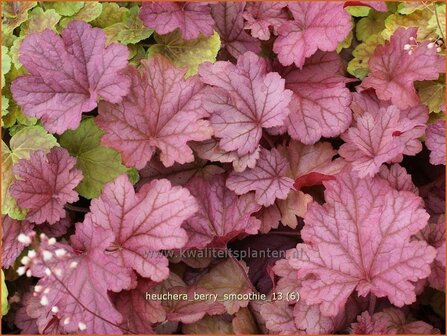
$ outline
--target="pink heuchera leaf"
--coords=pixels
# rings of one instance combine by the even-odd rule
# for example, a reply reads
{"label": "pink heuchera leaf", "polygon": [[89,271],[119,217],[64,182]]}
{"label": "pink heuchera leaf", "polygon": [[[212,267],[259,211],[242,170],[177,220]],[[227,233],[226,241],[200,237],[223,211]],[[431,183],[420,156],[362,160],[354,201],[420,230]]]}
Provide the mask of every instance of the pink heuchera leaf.
{"label": "pink heuchera leaf", "polygon": [[65,216],[64,204],[78,201],[78,193],[73,190],[83,178],[82,172],[75,168],[76,163],[76,159],[70,156],[67,150],[55,146],[47,155],[41,151],[32,153],[29,160],[20,160],[13,168],[14,173],[18,179],[10,187],[11,195],[17,200],[17,204],[22,208],[29,209],[27,220],[37,224],[47,222],[51,224],[55,223]]}
{"label": "pink heuchera leaf", "polygon": [[347,143],[341,146],[339,150],[340,155],[350,162],[361,177],[368,176],[373,176],[380,170],[380,166],[386,162],[398,162],[402,160],[404,154],[414,155],[422,149],[420,142],[417,138],[423,134],[425,125],[422,121],[427,115],[427,109],[421,105],[408,110],[401,111],[396,107],[391,105],[386,108],[382,108],[376,112],[370,113],[365,111],[362,116],[356,118],[356,125],[350,128],[341,138]]}
{"label": "pink heuchera leaf", "polygon": [[103,227],[114,235],[114,241],[110,248],[112,255],[117,255],[124,266],[134,269],[142,276],[155,281],[161,281],[169,275],[168,259],[160,253],[160,250],[180,248],[184,246],[187,241],[187,234],[181,226],[182,222],[187,219],[197,211],[197,203],[187,189],[177,186],[173,188],[168,180],[155,180],[146,184],[136,194],[132,185],[129,181],[127,175],[121,175],[113,182],[106,184],[100,197],[92,201],[89,213],[84,220],[85,225],[98,226]]}
{"label": "pink heuchera leaf", "polygon": [[295,324],[299,330],[306,334],[333,334],[345,329],[365,307],[365,303],[352,297],[349,297],[345,309],[340,312],[334,317],[328,316],[324,316],[321,312],[318,305],[308,305],[303,301],[301,300],[296,303],[293,311]]}
{"label": "pink heuchera leaf", "polygon": [[[48,317],[57,317],[58,324],[65,333],[72,333],[80,330],[87,333],[106,334],[122,332],[118,325],[123,318],[113,305],[108,295],[108,291],[118,291],[127,288],[131,285],[131,274],[130,270],[119,265],[119,260],[104,250],[113,242],[113,235],[102,228],[86,224],[77,223],[76,228],[76,234],[70,238],[70,245],[59,243],[54,244],[45,236],[41,236],[41,242],[37,257],[31,257],[31,268],[33,276],[42,277],[37,284],[34,294],[40,302],[43,310],[36,321],[40,331],[48,328]],[[53,307],[58,307],[55,311]]]}
{"label": "pink heuchera leaf", "polygon": [[381,165],[378,175],[379,176],[388,182],[390,186],[396,190],[401,191],[408,191],[412,192],[417,195],[419,192],[417,188],[412,181],[411,176],[407,173],[406,169],[398,164],[394,164],[389,167],[385,165]]}
{"label": "pink heuchera leaf", "polygon": [[[374,88],[378,97],[383,100],[390,100],[393,104],[402,109],[415,106],[421,103],[414,86],[414,81],[430,80],[434,80],[438,78],[439,73],[445,72],[444,58],[437,54],[436,48],[428,48],[429,41],[415,43],[411,38],[416,39],[417,28],[398,28],[391,37],[390,41],[381,46],[377,47],[369,62],[369,67],[370,71],[367,77],[362,81],[362,86],[368,88]],[[411,45],[411,50],[405,50],[405,45]]]}
{"label": "pink heuchera leaf", "polygon": [[255,234],[258,232],[261,222],[251,215],[261,208],[256,202],[253,193],[246,194],[239,197],[225,186],[225,176],[219,175],[213,177],[208,181],[202,178],[195,178],[188,183],[187,187],[198,203],[199,210],[191,217],[186,221],[183,227],[188,233],[189,239],[185,248],[203,248],[207,246],[220,247],[226,246],[227,242],[242,233]]}
{"label": "pink heuchera leaf", "polygon": [[139,278],[137,287],[128,291],[123,291],[115,295],[114,303],[117,310],[123,315],[123,321],[120,326],[125,330],[127,330],[133,333],[150,334],[154,333],[152,325],[158,322],[163,322],[166,318],[166,314],[159,300],[146,300],[146,294],[157,284],[150,280],[142,278]]}
{"label": "pink heuchera leaf", "polygon": [[437,255],[431,267],[432,270],[430,276],[428,277],[428,281],[431,287],[443,291],[445,288],[445,275],[446,269],[445,250],[445,215],[440,215],[442,216],[437,216],[437,220],[431,219],[429,224],[417,235],[418,238],[426,241],[430,245],[437,249]]}
{"label": "pink heuchera leaf", "polygon": [[425,143],[427,147],[430,151],[430,164],[437,165],[441,164],[445,165],[446,161],[446,155],[445,132],[445,120],[439,120],[429,125],[426,132],[427,138]]}
{"label": "pink heuchera leaf", "polygon": [[257,54],[261,49],[260,41],[254,38],[244,31],[244,25],[243,14],[246,3],[244,2],[218,2],[211,5],[211,13],[215,23],[215,29],[220,37],[222,47],[232,56],[236,58],[248,51],[251,51]]}
{"label": "pink heuchera leaf", "polygon": [[289,134],[294,139],[299,140],[305,144],[314,144],[322,137],[334,137],[339,135],[347,129],[351,123],[352,119],[352,113],[349,107],[351,100],[351,93],[346,87],[346,82],[349,80],[341,75],[342,62],[338,54],[334,53],[323,53],[319,52],[308,60],[302,70],[295,69],[286,74],[285,73],[286,87],[294,92],[290,105],[289,103],[290,114],[285,123]]}
{"label": "pink heuchera leaf", "polygon": [[25,115],[40,118],[44,126],[48,131],[60,134],[69,129],[74,129],[79,126],[82,113],[92,111],[97,105],[97,100],[101,98],[112,103],[118,103],[128,93],[129,79],[120,72],[127,66],[128,51],[126,47],[115,43],[105,47],[105,34],[101,29],[93,28],[87,23],[80,21],[73,21],[62,31],[61,36],[48,29],[43,32],[27,35],[21,45],[19,59],[30,74],[17,78],[12,84],[11,89],[14,99],[22,108]]}
{"label": "pink heuchera leaf", "polygon": [[[422,145],[419,138],[425,134],[426,124],[428,120],[428,110],[426,106],[422,105],[418,105],[407,109],[400,110],[400,115],[399,126],[394,133],[394,136],[399,138],[405,144],[402,154],[410,155],[414,155],[418,153],[422,150]],[[354,118],[356,120],[365,113],[369,113],[373,115],[381,114],[380,109],[386,109],[392,105],[390,103],[379,100],[373,90],[367,90],[360,93],[354,93],[351,107],[354,113]],[[392,161],[401,161],[403,157],[401,154]]]}
{"label": "pink heuchera leaf", "polygon": [[352,324],[353,333],[356,334],[436,334],[440,332],[427,323],[422,321],[414,321],[414,319],[407,317],[401,310],[394,308],[387,308],[382,311],[371,316],[368,312],[364,312],[358,317],[357,322]]}
{"label": "pink heuchera leaf", "polygon": [[269,40],[270,36],[270,26],[276,34],[276,29],[288,19],[288,14],[284,7],[288,6],[286,2],[251,2],[246,5],[243,15],[244,19],[246,20],[244,28],[251,30],[252,36],[261,40]]}
{"label": "pink heuchera leaf", "polygon": [[357,322],[351,324],[352,334],[359,334],[363,335],[370,334],[388,334],[388,330],[386,320],[377,318],[376,313],[372,316],[366,311],[357,317]]}
{"label": "pink heuchera leaf", "polygon": [[121,153],[124,163],[129,166],[134,166],[139,169],[143,168],[152,157],[156,149],[160,150],[160,159],[166,167],[172,166],[175,162],[181,163],[192,162],[194,158],[192,150],[188,147],[187,142],[192,140],[201,141],[211,138],[212,131],[208,122],[201,118],[209,116],[202,105],[203,90],[204,86],[196,76],[184,79],[186,70],[174,67],[169,61],[161,56],[157,55],[150,59],[141,61],[142,65],[141,70],[129,66],[129,76],[131,80],[130,92],[119,105],[101,101],[99,105],[99,115],[96,119],[96,124],[106,132],[101,140],[102,144],[115,149]]}
{"label": "pink heuchera leaf", "polygon": [[289,112],[288,105],[292,92],[284,89],[284,81],[278,73],[268,72],[266,61],[253,53],[248,52],[238,58],[236,66],[229,62],[206,63],[200,66],[199,73],[202,81],[212,86],[204,98],[204,106],[211,115],[210,121],[216,137],[221,138],[219,144],[221,148],[227,151],[235,151],[241,156],[254,152],[257,148],[262,135],[262,129],[282,125]]}
{"label": "pink heuchera leaf", "polygon": [[32,292],[28,291],[22,296],[19,307],[16,313],[14,320],[14,324],[20,329],[23,334],[36,334],[40,332],[36,323],[36,319],[28,315],[27,310],[29,306],[30,302],[33,298]]}
{"label": "pink heuchera leaf", "polygon": [[2,221],[2,267],[6,269],[14,263],[16,259],[27,245],[18,241],[19,234],[23,234],[27,236],[31,234],[34,225],[28,221],[19,221],[11,218],[7,216],[3,216]]}
{"label": "pink heuchera leaf", "polygon": [[332,159],[337,155],[337,151],[333,149],[331,144],[327,142],[320,142],[313,145],[305,145],[297,141],[293,140],[286,147],[280,146],[277,150],[289,161],[289,171],[288,176],[295,179],[295,187],[298,191],[303,186],[310,186],[320,184],[329,177],[332,177],[340,171],[345,166],[346,162],[342,158]]}
{"label": "pink heuchera leaf", "polygon": [[335,51],[339,43],[344,40],[352,29],[352,20],[350,14],[344,10],[344,5],[340,2],[289,2],[288,7],[293,16],[294,20],[285,22],[277,29],[279,36],[275,41],[273,46],[273,50],[278,56],[280,63],[286,66],[290,65],[294,63],[300,69],[305,62],[305,58],[312,56],[317,50],[328,51]]}
{"label": "pink heuchera leaf", "polygon": [[261,315],[265,319],[267,328],[271,333],[283,335],[284,334],[299,334],[300,331],[295,324],[294,320],[293,311],[293,306],[289,305],[287,301],[280,300],[280,301],[267,302],[262,304],[260,310]]}
{"label": "pink heuchera leaf", "polygon": [[297,270],[302,283],[301,297],[308,305],[319,304],[322,314],[326,316],[336,316],[344,307],[347,299],[355,289],[361,297],[371,293],[379,297],[388,297],[391,303],[399,307],[416,301],[414,282],[427,277],[430,273],[430,265],[436,254],[434,248],[421,241],[410,241],[411,237],[427,225],[428,215],[422,207],[422,199],[410,192],[392,190],[384,180],[376,178],[359,178],[355,172],[346,168],[332,181],[324,182],[326,204],[322,206],[315,202],[309,205],[308,210],[304,218],[305,225],[301,232],[304,243],[297,246],[301,256],[290,261],[291,265]]}
{"label": "pink heuchera leaf", "polygon": [[380,110],[378,114],[374,115],[366,112],[356,120],[356,126],[349,129],[347,133],[341,137],[346,143],[341,146],[339,150],[340,155],[352,163],[353,169],[359,172],[360,177],[373,176],[379,171],[380,167],[383,163],[391,161],[403,152],[404,145],[395,134],[399,126],[400,112],[396,107],[390,106],[389,108]]}
{"label": "pink heuchera leaf", "polygon": [[139,16],[146,26],[153,29],[160,34],[166,34],[172,32],[176,29],[179,29],[183,39],[188,40],[197,38],[201,34],[208,36],[212,36],[214,21],[211,15],[208,3],[190,2],[167,2],[163,3],[151,2],[143,2]]}
{"label": "pink heuchera leaf", "polygon": [[237,151],[232,151],[228,152],[222,149],[219,145],[216,139],[212,138],[212,139],[206,141],[200,142],[194,142],[189,145],[193,148],[198,157],[206,160],[222,162],[223,163],[232,162],[234,171],[241,172],[248,168],[254,168],[259,157],[260,145],[251,153],[241,156],[237,155]]}
{"label": "pink heuchera leaf", "polygon": [[287,159],[289,164],[286,176],[295,180],[294,186],[296,190],[290,191],[286,200],[276,200],[275,204],[268,208],[262,210],[262,214],[258,217],[262,220],[261,232],[265,233],[278,226],[280,221],[284,225],[294,228],[298,225],[297,216],[303,217],[307,209],[307,205],[313,200],[310,195],[303,193],[300,189],[305,186],[312,186],[321,184],[325,180],[333,179],[333,175],[337,174],[346,164],[344,160],[339,158],[332,161],[333,158],[337,153],[329,143],[321,142],[314,145],[305,145],[295,140],[291,140],[287,147],[283,146],[278,146],[278,151]]}
{"label": "pink heuchera leaf", "polygon": [[240,195],[246,194],[250,191],[255,191],[255,198],[259,205],[269,206],[273,204],[276,198],[282,199],[286,199],[289,192],[293,184],[293,180],[286,176],[288,165],[287,160],[275,149],[269,150],[262,148],[260,153],[260,157],[255,168],[246,170],[242,173],[232,172],[226,182],[227,187]]}

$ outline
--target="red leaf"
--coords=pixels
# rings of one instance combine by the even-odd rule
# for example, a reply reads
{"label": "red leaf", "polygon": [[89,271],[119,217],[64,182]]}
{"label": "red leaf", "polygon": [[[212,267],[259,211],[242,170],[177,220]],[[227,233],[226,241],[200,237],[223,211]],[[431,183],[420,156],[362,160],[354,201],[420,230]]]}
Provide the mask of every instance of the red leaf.
{"label": "red leaf", "polygon": [[55,223],[66,215],[64,208],[64,204],[74,202],[78,200],[78,193],[73,190],[83,178],[81,171],[75,168],[76,163],[76,159],[70,156],[66,149],[55,147],[47,154],[41,151],[32,153],[29,160],[20,160],[13,168],[14,173],[18,179],[11,185],[10,190],[11,194],[17,201],[18,205],[22,208],[29,209],[27,220],[37,224],[47,222],[51,224]]}
{"label": "red leaf", "polygon": [[347,129],[351,123],[352,119],[352,114],[349,106],[351,102],[351,94],[345,84],[349,80],[341,75],[342,63],[340,57],[335,53],[325,53],[319,52],[307,60],[302,70],[293,70],[285,75],[286,83],[286,88],[291,89],[293,93],[292,99],[289,105],[290,110],[290,114],[285,123],[287,127],[288,132],[292,138],[300,141],[306,144],[314,144],[322,137],[334,137],[339,135]]}
{"label": "red leaf", "polygon": [[[417,81],[438,79],[438,75],[445,72],[444,58],[437,54],[436,48],[429,48],[429,41],[415,43],[417,28],[398,28],[391,37],[390,41],[381,46],[377,47],[369,62],[370,73],[363,81],[362,86],[374,88],[378,97],[382,100],[389,100],[395,105],[401,109],[405,109],[420,104],[420,100],[414,87],[414,82]],[[406,45],[412,46],[410,50],[406,50]]]}
{"label": "red leaf", "polygon": [[168,180],[155,180],[146,184],[136,194],[126,175],[121,175],[113,182],[106,184],[100,197],[91,202],[91,211],[84,220],[84,225],[104,227],[114,237],[114,241],[108,248],[111,254],[118,256],[123,266],[135,269],[141,276],[149,278],[154,281],[164,280],[169,275],[168,264],[168,259],[160,253],[160,250],[174,249],[183,247],[187,241],[187,234],[181,226],[182,222],[187,219],[197,211],[197,203],[187,189],[177,186],[173,188]]}
{"label": "red leaf", "polygon": [[286,66],[290,65],[294,63],[300,69],[305,62],[305,58],[312,56],[317,50],[328,51],[335,51],[339,43],[344,40],[352,29],[352,22],[351,17],[348,12],[344,10],[343,2],[289,2],[288,6],[295,20],[286,22],[278,28],[279,37],[274,41],[273,50],[278,56],[279,61]]}
{"label": "red leaf", "polygon": [[414,282],[427,277],[430,273],[430,265],[435,256],[435,250],[424,242],[409,240],[412,236],[427,225],[428,215],[422,207],[422,200],[412,193],[392,190],[385,181],[371,178],[359,179],[355,173],[345,168],[333,181],[324,182],[326,204],[322,206],[315,202],[310,205],[304,219],[305,225],[300,234],[305,244],[299,244],[297,248],[301,255],[289,261],[297,271],[302,283],[301,296],[308,305],[319,304],[322,314],[326,316],[336,316],[344,307],[347,299],[356,288],[361,297],[371,293],[379,297],[387,297],[395,306],[403,306],[416,300]]}
{"label": "red leaf", "polygon": [[113,104],[106,102],[101,102],[99,106],[99,115],[96,119],[97,124],[106,132],[101,140],[103,144],[115,149],[121,153],[125,164],[141,169],[150,161],[156,149],[160,150],[160,159],[167,168],[177,162],[183,164],[194,160],[192,150],[188,147],[187,142],[193,140],[199,141],[209,139],[212,132],[207,121],[201,119],[208,116],[202,105],[203,86],[197,77],[183,78],[186,70],[174,67],[168,60],[157,55],[149,60],[143,60],[140,71],[133,67],[128,68],[131,81],[130,92],[120,104]]}
{"label": "red leaf", "polygon": [[128,52],[126,47],[115,43],[106,47],[105,34],[101,29],[93,28],[87,23],[80,21],[72,21],[62,32],[60,36],[49,29],[42,32],[26,36],[20,47],[20,61],[31,74],[19,77],[12,83],[11,89],[14,99],[22,108],[26,115],[41,118],[43,124],[48,131],[60,134],[69,129],[76,129],[80,123],[82,113],[92,111],[97,105],[97,101],[99,97],[112,103],[117,103],[127,94],[129,86],[129,79],[120,73],[127,65]]}
{"label": "red leaf", "polygon": [[203,248],[207,246],[220,247],[226,246],[227,242],[242,233],[255,234],[258,232],[261,222],[251,215],[261,208],[256,202],[252,193],[238,197],[234,192],[226,188],[225,183],[225,176],[219,175],[213,177],[209,182],[201,178],[195,178],[186,185],[199,204],[199,211],[187,220],[183,226],[189,235],[189,241],[184,248]]}
{"label": "red leaf", "polygon": [[243,14],[246,3],[244,2],[217,2],[211,5],[211,13],[215,23],[215,28],[220,37],[222,47],[226,49],[230,55],[236,58],[248,51],[251,51],[257,54],[261,49],[260,42],[245,32],[244,29]]}
{"label": "red leaf", "polygon": [[200,66],[199,74],[203,82],[213,86],[208,90],[204,100],[204,106],[211,115],[210,120],[216,137],[220,138],[219,146],[226,151],[237,151],[238,156],[255,153],[262,135],[262,129],[282,125],[289,112],[287,107],[292,91],[284,89],[284,81],[278,73],[268,72],[266,61],[253,53],[248,52],[238,58],[237,66],[227,62],[206,63]]}

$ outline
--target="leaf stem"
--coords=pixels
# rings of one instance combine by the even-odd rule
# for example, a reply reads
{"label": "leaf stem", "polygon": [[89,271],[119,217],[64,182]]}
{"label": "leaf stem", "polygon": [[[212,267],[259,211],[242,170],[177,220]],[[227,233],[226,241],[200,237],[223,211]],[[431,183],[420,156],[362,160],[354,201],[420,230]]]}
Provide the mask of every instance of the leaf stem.
{"label": "leaf stem", "polygon": [[70,204],[67,204],[63,207],[67,210],[76,211],[74,212],[88,213],[89,211],[89,209],[81,207],[74,206]]}
{"label": "leaf stem", "polygon": [[445,43],[445,37],[443,32],[442,27],[440,23],[438,14],[437,7],[436,3],[432,4],[434,5],[434,11],[437,24],[442,38]]}
{"label": "leaf stem", "polygon": [[369,308],[369,314],[372,316],[374,313],[377,299],[375,295],[371,293],[370,297]]}

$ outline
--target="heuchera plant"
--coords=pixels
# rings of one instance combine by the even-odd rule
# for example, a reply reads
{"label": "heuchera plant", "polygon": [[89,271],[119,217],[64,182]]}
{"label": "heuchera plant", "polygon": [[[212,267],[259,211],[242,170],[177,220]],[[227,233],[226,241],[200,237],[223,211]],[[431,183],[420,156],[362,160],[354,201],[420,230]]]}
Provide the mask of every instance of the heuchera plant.
{"label": "heuchera plant", "polygon": [[445,333],[445,160],[445,3],[427,2],[203,2],[18,2],[2,2],[2,292],[2,333],[47,334],[431,334]]}

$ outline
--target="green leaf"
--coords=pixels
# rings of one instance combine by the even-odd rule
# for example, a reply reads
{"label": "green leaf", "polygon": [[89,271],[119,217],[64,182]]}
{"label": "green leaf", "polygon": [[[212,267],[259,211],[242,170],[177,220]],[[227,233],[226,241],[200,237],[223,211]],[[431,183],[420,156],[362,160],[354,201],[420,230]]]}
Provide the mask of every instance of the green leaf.
{"label": "green leaf", "polygon": [[444,109],[445,101],[445,91],[446,87],[445,80],[445,76],[441,75],[439,80],[435,81],[429,81],[417,82],[416,85],[417,90],[422,103],[428,106],[430,112],[439,113]]}
{"label": "green leaf", "polygon": [[59,14],[62,16],[72,16],[79,12],[84,6],[84,2],[45,2],[45,8],[52,9],[53,9]]}
{"label": "green leaf", "polygon": [[7,314],[9,310],[8,295],[8,290],[5,281],[3,270],[1,272],[1,288],[2,286],[1,295],[1,306],[2,316],[6,315]]}
{"label": "green leaf", "polygon": [[24,37],[25,36],[31,33],[38,32],[42,32],[46,29],[50,29],[54,31],[56,30],[56,26],[59,21],[61,17],[54,9],[50,9],[45,11],[42,8],[38,7],[32,10],[29,14],[29,20],[24,23],[21,27],[21,31],[20,35]]}
{"label": "green leaf", "polygon": [[126,12],[122,21],[107,27],[104,30],[108,42],[117,41],[126,45],[129,44],[134,44],[148,38],[152,35],[153,31],[145,26],[138,16],[139,12],[138,6],[131,7],[127,13]]}
{"label": "green leaf", "polygon": [[354,57],[348,64],[347,71],[351,74],[360,79],[363,79],[367,75],[369,70],[368,65],[369,60],[378,45],[383,43],[384,40],[379,33],[370,37],[364,42],[360,44],[356,47],[352,53]]}
{"label": "green leaf", "polygon": [[384,13],[375,11],[371,11],[371,13],[366,17],[359,20],[356,26],[356,36],[359,41],[364,41],[371,36],[377,34],[381,32],[385,29],[385,19],[388,17],[389,13]]}
{"label": "green leaf", "polygon": [[403,2],[399,3],[397,10],[398,13],[406,15],[411,14],[416,11],[419,10],[425,9],[427,5],[423,3],[414,1],[416,2]]}
{"label": "green leaf", "polygon": [[50,9],[45,11],[40,7],[36,7],[31,11],[29,13],[29,19],[21,26],[20,37],[15,38],[12,45],[10,49],[10,53],[13,63],[17,69],[21,68],[22,66],[18,58],[20,46],[22,42],[26,36],[32,33],[37,33],[42,32],[47,29],[52,29],[50,30],[56,31],[56,27],[61,17],[54,9]]}
{"label": "green leaf", "polygon": [[119,4],[106,2],[102,4],[102,11],[100,15],[96,19],[91,22],[93,26],[101,28],[105,28],[124,21],[126,14],[129,10],[127,8],[117,5]]}
{"label": "green leaf", "polygon": [[364,17],[368,15],[371,10],[371,8],[367,6],[347,6],[346,9],[353,17]]}
{"label": "green leaf", "polygon": [[[7,106],[2,106],[2,122],[4,127],[9,128],[11,134],[11,127],[17,123],[19,125],[33,125],[37,123],[37,119],[33,117],[28,117],[23,114],[20,107],[16,103],[12,98],[10,90],[10,83],[16,78],[21,75],[25,74],[25,70],[22,66],[19,70],[13,65],[10,70],[6,77],[6,84],[2,91],[2,102],[4,97],[8,102]],[[14,61],[14,58],[11,59]]]}
{"label": "green leaf", "polygon": [[39,126],[30,126],[22,129],[11,138],[9,148],[2,140],[2,214],[6,214],[15,219],[24,219],[26,215],[26,211],[18,207],[14,198],[10,195],[9,190],[10,185],[16,180],[12,170],[13,165],[21,159],[29,159],[31,153],[35,151],[40,150],[47,152],[52,148],[58,145],[56,138],[52,135],[47,133],[43,127]]}
{"label": "green leaf", "polygon": [[102,130],[96,126],[93,118],[89,118],[82,121],[81,125],[75,130],[66,131],[60,138],[60,144],[69,151],[71,155],[77,157],[77,168],[83,172],[83,179],[76,189],[82,196],[89,199],[100,196],[104,184],[113,180],[119,175],[127,171],[127,168],[121,164],[121,158],[119,153],[109,148],[100,145],[100,140],[103,134]]}
{"label": "green leaf", "polygon": [[2,112],[2,117],[6,115],[7,115],[9,107],[9,100],[6,96],[2,95],[1,100],[2,98],[1,103],[2,109],[1,114]]}
{"label": "green leaf", "polygon": [[37,2],[17,1],[11,1],[7,2],[2,2],[2,32],[6,35],[12,34],[12,31],[19,26],[28,19],[28,11],[37,5]]}
{"label": "green leaf", "polygon": [[[445,38],[446,16],[446,4],[444,3],[442,4],[433,4],[433,14],[431,18],[429,19],[428,24],[428,29],[433,30],[435,31],[438,37],[440,37]],[[434,12],[435,7],[436,5],[436,12]]]}
{"label": "green leaf", "polygon": [[340,42],[336,49],[336,52],[339,53],[340,53],[342,49],[345,49],[350,47],[352,42],[353,36],[353,34],[351,30],[348,35],[345,39],[344,41]]}
{"label": "green leaf", "polygon": [[2,45],[1,52],[1,70],[2,74],[1,81],[1,87],[2,89],[5,85],[5,75],[10,71],[11,67],[11,58],[9,55],[9,51],[7,47],[3,46]]}
{"label": "green leaf", "polygon": [[192,76],[198,72],[198,66],[202,63],[207,61],[214,62],[221,45],[219,36],[216,31],[211,37],[200,36],[198,39],[184,41],[180,36],[178,29],[175,31],[165,35],[161,35],[155,34],[155,39],[157,43],[149,48],[147,53],[149,58],[156,54],[161,54],[170,59],[177,67],[187,67],[186,77]]}
{"label": "green leaf", "polygon": [[86,2],[79,12],[72,16],[61,19],[60,26],[63,28],[67,26],[71,21],[76,20],[80,20],[86,22],[90,22],[98,18],[102,11],[102,4],[98,2]]}
{"label": "green leaf", "polygon": [[135,168],[130,168],[127,170],[127,174],[131,183],[134,184],[135,184],[139,181],[140,177],[137,169]]}
{"label": "green leaf", "polygon": [[393,14],[387,17],[385,21],[385,29],[382,33],[382,37],[384,37],[387,41],[399,27],[418,27],[417,36],[417,40],[420,41],[431,39],[431,38],[435,39],[439,36],[436,33],[436,27],[429,27],[428,21],[433,17],[432,9],[426,8],[422,10],[416,11],[409,15]]}

